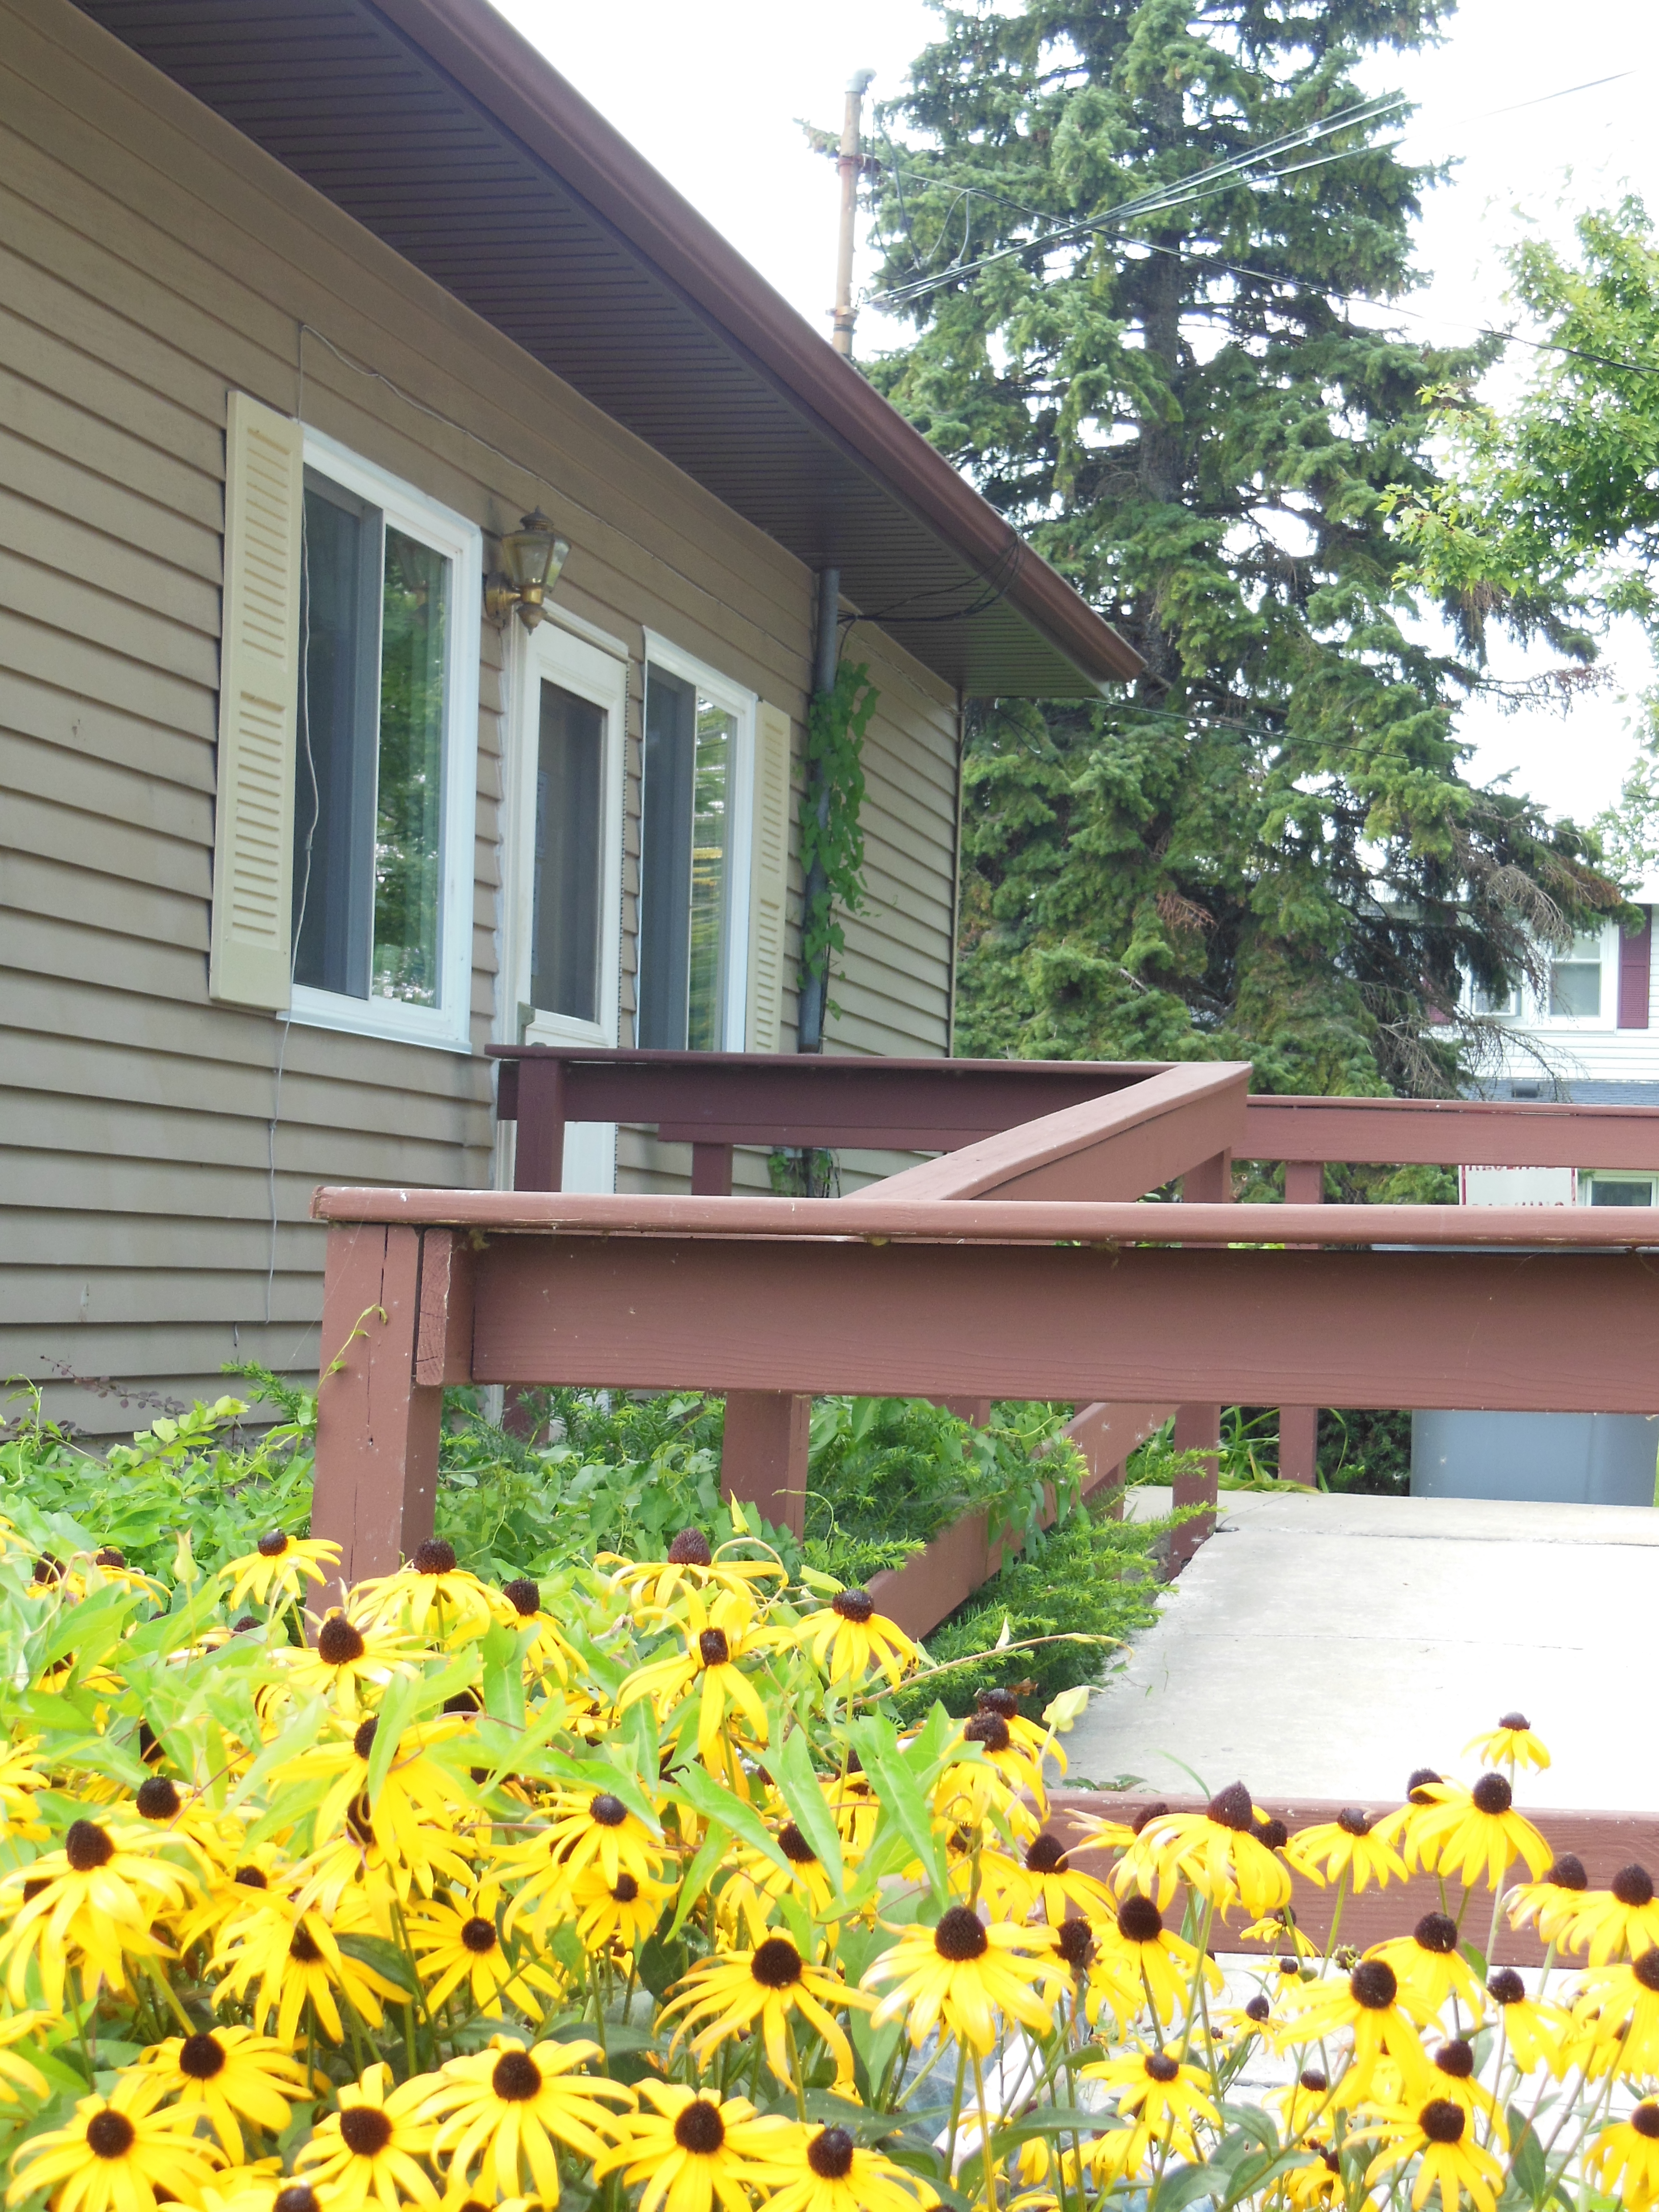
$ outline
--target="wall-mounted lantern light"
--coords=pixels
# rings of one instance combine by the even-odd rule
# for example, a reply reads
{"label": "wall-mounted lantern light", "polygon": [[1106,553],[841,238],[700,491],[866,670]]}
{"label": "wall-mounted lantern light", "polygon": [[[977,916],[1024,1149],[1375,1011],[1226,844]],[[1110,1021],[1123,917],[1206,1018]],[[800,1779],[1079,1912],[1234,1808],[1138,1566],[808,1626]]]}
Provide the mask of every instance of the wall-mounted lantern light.
{"label": "wall-mounted lantern light", "polygon": [[518,531],[504,534],[500,543],[505,573],[494,574],[486,581],[485,610],[491,618],[502,623],[514,608],[526,629],[532,629],[544,618],[547,600],[570,550],[568,542],[556,535],[550,519],[538,508],[523,517]]}

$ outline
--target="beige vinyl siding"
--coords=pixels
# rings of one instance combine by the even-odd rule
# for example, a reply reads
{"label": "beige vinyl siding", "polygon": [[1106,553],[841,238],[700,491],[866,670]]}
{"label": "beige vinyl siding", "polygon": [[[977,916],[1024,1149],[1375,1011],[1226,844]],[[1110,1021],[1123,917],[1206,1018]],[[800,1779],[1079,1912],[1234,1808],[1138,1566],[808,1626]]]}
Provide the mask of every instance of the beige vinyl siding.
{"label": "beige vinyl siding", "polygon": [[[323,1237],[306,1214],[319,1181],[487,1183],[494,1161],[490,1073],[483,1059],[334,1033],[210,1003],[207,994],[227,394],[236,388],[321,430],[494,533],[539,501],[573,544],[558,602],[628,643],[630,667],[622,1039],[632,1041],[641,630],[653,628],[789,713],[798,759],[810,659],[812,583],[808,572],[63,0],[0,0],[0,1103],[9,1147],[0,1291],[0,1371],[112,1377],[173,1396],[220,1389],[219,1364],[237,1353],[314,1373]],[[831,1049],[944,1052],[948,1001],[954,706],[941,684],[874,632],[854,632],[884,691],[869,747],[872,913],[856,927]],[[472,970],[473,1048],[511,1030],[496,990],[504,684],[501,635],[483,623]],[[60,1387],[52,1408],[97,1431],[130,1425],[133,1410],[94,1388]],[[791,923],[783,1043],[793,1048],[797,930]],[[641,1140],[623,1139],[624,1181],[650,1180]],[[417,401],[342,362],[330,343]]]}

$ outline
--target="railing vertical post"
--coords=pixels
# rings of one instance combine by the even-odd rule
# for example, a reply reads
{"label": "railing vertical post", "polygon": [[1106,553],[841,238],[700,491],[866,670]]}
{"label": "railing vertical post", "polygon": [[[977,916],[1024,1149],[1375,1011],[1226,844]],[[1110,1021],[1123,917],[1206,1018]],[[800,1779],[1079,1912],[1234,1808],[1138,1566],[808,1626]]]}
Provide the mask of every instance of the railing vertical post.
{"label": "railing vertical post", "polygon": [[[1317,1485],[1318,1407],[1297,1406],[1279,1407],[1279,1479],[1311,1488]],[[1322,1162],[1288,1161],[1285,1163],[1285,1203],[1291,1205],[1308,1205],[1324,1202],[1324,1165]]]}
{"label": "railing vertical post", "polygon": [[414,1378],[419,1317],[422,1231],[382,1223],[331,1226],[325,1264],[312,1534],[342,1545],[338,1588],[328,1587],[327,1602],[337,1601],[344,1585],[392,1571],[432,1531],[441,1411],[441,1387],[417,1387]]}
{"label": "railing vertical post", "polygon": [[733,1147],[730,1145],[693,1143],[690,1191],[693,1196],[728,1196],[732,1194]]}
{"label": "railing vertical post", "polygon": [[518,1113],[514,1156],[514,1188],[519,1191],[561,1189],[564,1136],[564,1064],[558,1057],[526,1056],[518,1063]]}
{"label": "railing vertical post", "polygon": [[[1176,1413],[1173,1443],[1176,1452],[1203,1453],[1206,1461],[1200,1471],[1175,1477],[1171,1504],[1176,1508],[1201,1504],[1212,1510],[1175,1530],[1171,1540],[1171,1565],[1178,1570],[1213,1532],[1218,1493],[1219,1403],[1180,1405]],[[1216,1203],[1231,1200],[1231,1152],[1224,1151],[1190,1170],[1182,1177],[1182,1196],[1184,1202]]]}
{"label": "railing vertical post", "polygon": [[798,1538],[803,1534],[807,1482],[811,1396],[775,1392],[732,1391],[726,1398],[721,1476],[722,1495],[754,1507],[769,1522],[785,1527]]}

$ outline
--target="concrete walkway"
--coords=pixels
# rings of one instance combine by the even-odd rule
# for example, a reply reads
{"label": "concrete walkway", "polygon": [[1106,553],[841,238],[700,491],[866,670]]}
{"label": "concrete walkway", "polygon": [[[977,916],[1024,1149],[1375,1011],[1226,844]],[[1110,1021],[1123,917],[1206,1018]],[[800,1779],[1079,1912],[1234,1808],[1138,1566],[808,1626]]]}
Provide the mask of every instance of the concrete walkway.
{"label": "concrete walkway", "polygon": [[[1224,1492],[1218,1531],[1164,1595],[1161,1615],[1066,1741],[1072,1777],[1104,1784],[1133,1776],[1146,1792],[1191,1794],[1182,1761],[1212,1790],[1242,1778],[1256,1794],[1333,1797],[1371,1806],[1400,1800],[1408,1771],[1423,1764],[1468,1777],[1461,1747],[1511,1709],[1524,1711],[1553,1752],[1553,1766],[1517,1788],[1521,1806],[1659,1811],[1659,1735],[1650,1701],[1659,1666],[1659,1513],[1653,1509]],[[1168,1490],[1130,1493],[1142,1511],[1168,1510]]]}

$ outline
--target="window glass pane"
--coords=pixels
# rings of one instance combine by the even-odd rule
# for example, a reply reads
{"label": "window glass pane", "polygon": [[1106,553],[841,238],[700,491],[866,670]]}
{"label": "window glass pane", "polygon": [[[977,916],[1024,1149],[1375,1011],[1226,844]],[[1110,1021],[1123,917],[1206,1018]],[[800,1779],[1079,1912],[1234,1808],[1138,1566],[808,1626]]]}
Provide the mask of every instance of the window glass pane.
{"label": "window glass pane", "polygon": [[293,884],[294,979],[302,985],[364,999],[368,996],[377,678],[380,609],[380,516],[377,510],[307,471],[301,568],[301,634],[305,654],[299,700]]}
{"label": "window glass pane", "polygon": [[389,525],[386,528],[375,838],[373,984],[374,994],[428,1007],[439,1004],[442,768],[449,563],[444,556]]}
{"label": "window glass pane", "polygon": [[652,667],[647,676],[642,794],[639,1041],[647,1048],[684,1049],[687,1044],[690,945],[692,816],[696,744],[696,702],[694,687]]}
{"label": "window glass pane", "polygon": [[544,681],[541,690],[535,805],[531,997],[537,1009],[586,1021],[598,1020],[602,869],[602,768],[605,717],[599,707]]}
{"label": "window glass pane", "polygon": [[1590,1200],[1591,1206],[1650,1206],[1652,1203],[1652,1185],[1650,1180],[1618,1180],[1597,1177],[1591,1185]]}
{"label": "window glass pane", "polygon": [[1577,936],[1569,957],[1552,963],[1550,975],[1549,1012],[1553,1017],[1595,1018],[1601,1016],[1601,983],[1599,936]]}
{"label": "window glass pane", "polygon": [[690,935],[687,1042],[691,1049],[718,1050],[723,1044],[723,1014],[727,962],[729,861],[732,785],[736,726],[733,716],[700,697],[697,702],[690,894]]}

